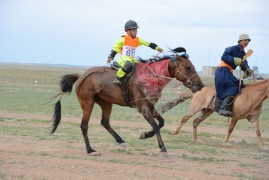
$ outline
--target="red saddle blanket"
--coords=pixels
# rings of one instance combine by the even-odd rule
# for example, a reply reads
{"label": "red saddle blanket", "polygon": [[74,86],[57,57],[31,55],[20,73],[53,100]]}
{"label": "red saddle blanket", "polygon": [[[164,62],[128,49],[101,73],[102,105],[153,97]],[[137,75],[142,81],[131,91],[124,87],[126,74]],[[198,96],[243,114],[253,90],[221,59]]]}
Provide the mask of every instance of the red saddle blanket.
{"label": "red saddle blanket", "polygon": [[170,75],[168,69],[168,65],[170,61],[168,58],[167,60],[163,60],[158,62],[148,64],[142,63],[138,63],[136,69],[136,77],[135,82],[136,84],[144,87],[147,91],[147,95],[160,97],[161,96],[161,92],[165,85],[171,80]]}

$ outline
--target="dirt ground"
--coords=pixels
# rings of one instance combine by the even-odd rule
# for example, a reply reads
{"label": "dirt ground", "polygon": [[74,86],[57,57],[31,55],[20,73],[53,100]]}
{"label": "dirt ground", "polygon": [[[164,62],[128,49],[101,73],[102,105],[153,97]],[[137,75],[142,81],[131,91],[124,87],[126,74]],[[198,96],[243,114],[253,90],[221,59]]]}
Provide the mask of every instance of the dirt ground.
{"label": "dirt ground", "polygon": [[[215,160],[211,162],[210,160],[206,161],[197,160],[194,158],[190,159],[186,158],[182,155],[183,151],[175,148],[167,148],[169,153],[169,158],[162,157],[158,155],[158,147],[154,143],[150,149],[141,147],[143,152],[133,153],[127,149],[132,147],[123,148],[114,142],[109,143],[105,142],[94,144],[95,148],[101,153],[101,156],[92,157],[87,155],[83,140],[76,143],[67,143],[64,139],[48,140],[39,140],[33,136],[13,133],[5,133],[5,131],[0,131],[0,179],[103,179],[184,179],[269,179],[269,152],[261,152],[258,147],[249,148],[238,146],[239,145],[228,148],[220,147],[214,155]],[[19,119],[37,119],[47,121],[49,118],[45,116],[28,114],[23,114],[1,113],[2,120],[0,122],[2,126],[8,124],[12,132],[12,126],[17,127],[21,125]],[[241,130],[236,130],[233,135],[233,139],[237,141],[246,136],[253,140],[253,145],[250,141],[251,146],[259,145],[254,132],[249,132]],[[226,129],[211,127],[202,127],[199,132],[210,132],[225,135]],[[124,127],[140,127],[146,125],[141,123],[124,123]],[[64,122],[80,122],[80,118],[70,118],[64,117]],[[113,121],[113,125],[120,126],[123,122]],[[192,133],[191,127],[184,127],[185,131]],[[268,131],[262,134],[268,139],[269,135]],[[164,128],[168,130],[175,128],[170,125]],[[257,154],[264,153],[265,160]],[[164,136],[164,141],[168,140],[170,135]],[[250,153],[250,156],[246,155],[248,151],[256,151]],[[191,157],[191,151],[190,156],[185,151],[186,157]],[[92,123],[98,124],[98,120]],[[147,149],[147,153],[143,153]],[[35,124],[30,125],[35,127]]]}

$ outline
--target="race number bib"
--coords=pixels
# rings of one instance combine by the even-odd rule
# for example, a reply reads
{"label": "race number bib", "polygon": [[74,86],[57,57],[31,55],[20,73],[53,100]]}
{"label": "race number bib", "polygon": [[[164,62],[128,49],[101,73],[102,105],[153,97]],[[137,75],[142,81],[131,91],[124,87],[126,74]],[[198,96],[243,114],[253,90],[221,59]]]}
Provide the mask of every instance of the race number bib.
{"label": "race number bib", "polygon": [[130,57],[135,58],[135,53],[136,47],[128,46],[123,46],[122,50],[122,54]]}

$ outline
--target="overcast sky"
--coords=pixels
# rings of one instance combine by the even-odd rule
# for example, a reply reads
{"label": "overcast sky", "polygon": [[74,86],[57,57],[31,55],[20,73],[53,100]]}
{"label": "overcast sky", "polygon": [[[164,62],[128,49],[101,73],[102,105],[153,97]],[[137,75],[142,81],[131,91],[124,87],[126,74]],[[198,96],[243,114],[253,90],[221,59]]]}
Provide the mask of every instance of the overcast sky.
{"label": "overcast sky", "polygon": [[[138,36],[144,40],[156,43],[168,53],[168,49],[182,46],[186,48],[195,67],[200,71],[203,66],[217,66],[225,48],[229,46],[236,45],[240,34],[247,33],[252,40],[246,50],[253,49],[254,53],[248,60],[251,67],[255,65],[259,67],[260,72],[269,73],[269,60],[268,56],[269,46],[269,0],[229,0],[223,1],[215,0],[139,0],[131,1],[119,0],[115,1],[109,0],[0,0],[0,62],[43,63],[93,66],[106,64],[106,59],[114,44],[124,32],[124,23],[130,19],[137,21],[139,27]],[[143,46],[137,49],[136,55],[140,56],[145,59],[157,54],[158,52]]]}

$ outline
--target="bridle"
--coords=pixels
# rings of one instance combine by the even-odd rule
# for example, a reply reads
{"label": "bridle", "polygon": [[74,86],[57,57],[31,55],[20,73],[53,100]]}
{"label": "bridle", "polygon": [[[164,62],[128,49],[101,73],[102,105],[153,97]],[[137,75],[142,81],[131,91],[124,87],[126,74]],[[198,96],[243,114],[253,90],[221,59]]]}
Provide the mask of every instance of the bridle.
{"label": "bridle", "polygon": [[175,78],[178,73],[186,78],[186,79],[183,83],[188,87],[194,86],[193,85],[192,78],[198,75],[197,74],[197,73],[192,75],[191,77],[188,77],[180,71],[178,66],[176,62],[177,61],[174,61],[176,66],[177,70],[174,75]]}
{"label": "bridle", "polygon": [[[186,79],[183,83],[188,87],[192,87],[194,83],[192,82],[192,78],[196,76],[198,76],[197,73],[192,75],[191,77],[188,77],[180,71],[178,66],[176,62],[178,60],[176,56],[177,55],[171,55],[173,56],[169,55],[171,56],[166,56],[170,58],[169,59],[175,63],[177,71],[176,69],[176,71],[173,77],[175,77],[176,79],[177,75],[178,74],[179,74],[186,78]],[[157,75],[150,67],[148,64],[148,67],[153,74]],[[164,76],[161,76],[161,77],[170,79],[172,80],[173,78],[168,77]],[[158,76],[160,76],[159,74]]]}

